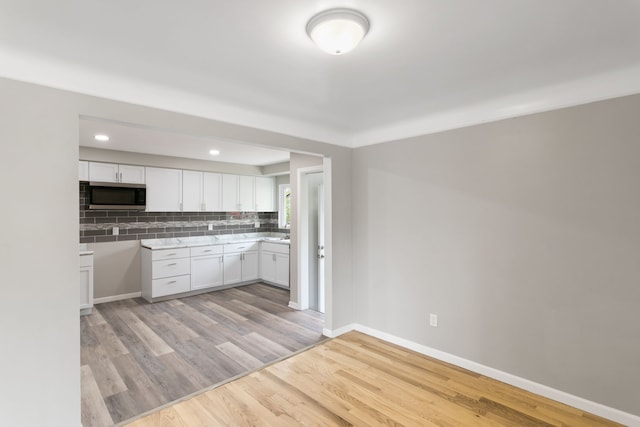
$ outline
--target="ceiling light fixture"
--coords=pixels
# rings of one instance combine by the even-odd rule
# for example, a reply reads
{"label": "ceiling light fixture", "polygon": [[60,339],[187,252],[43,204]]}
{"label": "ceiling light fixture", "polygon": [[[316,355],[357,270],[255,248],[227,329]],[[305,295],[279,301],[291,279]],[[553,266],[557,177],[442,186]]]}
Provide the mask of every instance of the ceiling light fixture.
{"label": "ceiling light fixture", "polygon": [[209,154],[215,156],[215,155],[219,155],[221,151],[213,149],[209,151]]}
{"label": "ceiling light fixture", "polygon": [[365,15],[355,10],[340,8],[328,10],[317,14],[310,19],[307,25],[306,30],[309,36],[320,49],[330,54],[336,55],[340,55],[348,52],[355,48],[368,32],[369,28],[369,22]]}
{"label": "ceiling light fixture", "polygon": [[94,137],[95,140],[98,141],[104,142],[109,141],[109,136],[104,134],[96,134]]}

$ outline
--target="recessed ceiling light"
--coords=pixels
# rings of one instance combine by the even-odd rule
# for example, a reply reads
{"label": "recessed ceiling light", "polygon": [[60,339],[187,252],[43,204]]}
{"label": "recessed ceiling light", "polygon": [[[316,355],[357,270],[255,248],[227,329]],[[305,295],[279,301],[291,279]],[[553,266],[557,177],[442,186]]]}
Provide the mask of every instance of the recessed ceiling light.
{"label": "recessed ceiling light", "polygon": [[95,140],[103,142],[109,141],[109,136],[104,134],[96,134],[94,137]]}
{"label": "recessed ceiling light", "polygon": [[209,151],[209,154],[212,155],[219,155],[221,151],[213,149]]}
{"label": "recessed ceiling light", "polygon": [[369,29],[369,22],[365,15],[355,10],[349,9],[338,8],[328,10],[320,13],[312,17],[306,27],[307,33],[320,49],[330,54],[336,55],[340,55],[350,51],[357,46],[367,33]]}

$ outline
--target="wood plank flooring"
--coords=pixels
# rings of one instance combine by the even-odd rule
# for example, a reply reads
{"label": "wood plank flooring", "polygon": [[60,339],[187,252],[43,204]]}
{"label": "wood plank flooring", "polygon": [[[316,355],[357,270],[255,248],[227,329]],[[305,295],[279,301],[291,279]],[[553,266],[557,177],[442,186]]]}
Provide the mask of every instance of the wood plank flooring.
{"label": "wood plank flooring", "polygon": [[148,415],[130,423],[127,427],[268,426],[333,426],[338,425],[375,426],[570,426],[591,427],[620,425],[601,418],[469,371],[439,361],[357,332],[351,332],[231,382]]}
{"label": "wood plank flooring", "polygon": [[140,298],[95,305],[92,315],[81,316],[81,354],[82,422],[84,427],[110,426],[258,368],[323,340],[322,334],[323,315],[312,311],[296,311],[288,308],[289,291],[262,284],[256,284],[203,294],[196,296],[151,304]]}

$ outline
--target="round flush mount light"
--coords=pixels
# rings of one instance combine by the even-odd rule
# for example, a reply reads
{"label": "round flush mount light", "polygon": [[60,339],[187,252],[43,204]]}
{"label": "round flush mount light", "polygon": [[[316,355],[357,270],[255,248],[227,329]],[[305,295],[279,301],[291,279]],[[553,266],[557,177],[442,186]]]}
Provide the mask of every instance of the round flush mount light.
{"label": "round flush mount light", "polygon": [[330,54],[336,55],[340,55],[348,52],[355,48],[368,32],[369,28],[369,22],[366,16],[359,12],[351,9],[338,8],[328,10],[317,14],[310,19],[307,25],[306,29],[309,36],[320,49]]}
{"label": "round flush mount light", "polygon": [[219,155],[221,151],[213,149],[209,151],[209,154],[213,156]]}
{"label": "round flush mount light", "polygon": [[105,134],[96,134],[94,137],[95,140],[97,141],[104,142],[109,141],[109,136]]}

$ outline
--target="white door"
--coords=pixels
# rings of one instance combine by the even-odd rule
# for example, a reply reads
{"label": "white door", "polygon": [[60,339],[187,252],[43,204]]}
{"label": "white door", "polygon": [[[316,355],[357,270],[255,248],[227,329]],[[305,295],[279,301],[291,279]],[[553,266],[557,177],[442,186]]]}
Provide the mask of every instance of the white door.
{"label": "white door", "polygon": [[211,255],[191,258],[191,290],[195,290],[219,286],[223,285],[223,266],[222,259],[223,255],[219,254],[220,255]]}
{"label": "white door", "polygon": [[141,166],[129,165],[122,165],[122,164],[118,166],[119,174],[118,181],[124,183],[141,184],[145,184],[145,167]]}
{"label": "white door", "polygon": [[249,252],[244,252],[242,258],[242,281],[255,280],[259,279],[259,255],[257,251],[253,251]]}
{"label": "white door", "polygon": [[118,165],[110,163],[90,162],[89,165],[89,181],[106,182],[118,182]]}
{"label": "white door", "polygon": [[242,281],[242,263],[241,259],[242,255],[241,253],[234,253],[230,254],[225,254],[223,259],[224,267],[224,285],[230,284],[237,283]]}
{"label": "white door", "polygon": [[238,175],[222,174],[222,210],[227,212],[232,211],[239,211],[238,202]]}
{"label": "white door", "polygon": [[264,251],[266,252],[261,252],[260,264],[261,272],[261,278],[266,281],[270,282],[275,283],[276,279],[276,265],[275,260],[276,254],[273,252]]}
{"label": "white door", "polygon": [[222,178],[221,174],[215,173],[205,172],[203,176],[203,210],[209,212],[217,212],[222,211],[222,196],[221,192]]}
{"label": "white door", "polygon": [[203,180],[203,173],[200,172],[184,170],[182,178],[182,195],[183,211],[188,212],[197,212],[202,210]]}
{"label": "white door", "polygon": [[275,263],[275,278],[274,283],[282,286],[289,287],[289,255],[285,254],[274,254],[276,260]]}
{"label": "white door", "polygon": [[255,210],[259,212],[271,212],[275,211],[275,180],[271,177],[255,177]]}
{"label": "white door", "polygon": [[324,237],[325,233],[324,226],[324,187],[322,183],[318,187],[318,230],[317,228],[318,242],[318,312],[325,313],[325,288],[324,284],[325,274],[325,242]]}
{"label": "white door", "polygon": [[239,176],[238,186],[239,190],[239,195],[238,199],[239,205],[239,210],[247,212],[255,211],[255,177],[251,176]]}
{"label": "white door", "polygon": [[182,197],[182,170],[176,169],[171,169],[146,167],[146,211],[153,212],[176,212],[181,211]]}

